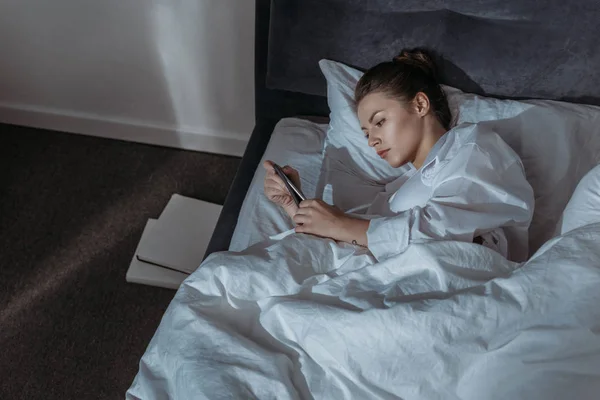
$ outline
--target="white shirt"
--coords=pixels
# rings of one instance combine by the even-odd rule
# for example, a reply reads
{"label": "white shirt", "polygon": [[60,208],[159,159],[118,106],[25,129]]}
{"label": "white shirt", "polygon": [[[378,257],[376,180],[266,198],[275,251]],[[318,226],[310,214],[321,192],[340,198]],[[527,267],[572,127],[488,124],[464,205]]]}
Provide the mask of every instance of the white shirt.
{"label": "white shirt", "polygon": [[473,242],[474,238],[481,237],[484,245],[492,248],[514,261],[525,261],[528,256],[528,228],[533,214],[534,202],[533,190],[527,181],[520,158],[496,133],[484,127],[471,124],[462,124],[443,135],[430,152],[422,167],[418,171],[412,165],[408,172],[386,186],[386,190],[378,195],[366,213],[381,216],[371,219],[367,233],[368,246],[373,255],[380,261],[403,252],[410,243],[445,239]]}

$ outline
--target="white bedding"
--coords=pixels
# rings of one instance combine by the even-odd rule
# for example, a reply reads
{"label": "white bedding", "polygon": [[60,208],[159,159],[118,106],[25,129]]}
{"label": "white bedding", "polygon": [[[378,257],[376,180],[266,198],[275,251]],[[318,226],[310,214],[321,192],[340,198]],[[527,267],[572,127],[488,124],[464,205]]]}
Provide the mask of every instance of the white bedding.
{"label": "white bedding", "polygon": [[[263,167],[256,174],[244,203],[230,249],[239,251],[213,254],[181,285],[140,363],[140,369],[126,397],[133,399],[231,399],[235,398],[284,399],[367,399],[598,399],[600,381],[600,220],[578,228],[548,241],[525,264],[515,264],[483,246],[450,241],[414,244],[404,253],[378,264],[366,249],[290,232],[263,241],[292,227],[289,219],[262,194]],[[578,181],[600,158],[599,115],[597,108],[552,102],[507,102],[466,95],[460,107],[460,118],[494,126],[530,167],[527,176],[536,182],[538,214],[533,242],[539,246],[549,235]],[[327,187],[327,174],[322,174],[324,126],[296,119],[281,120],[263,158],[299,168],[304,194],[332,199]],[[352,183],[353,194],[360,197]]]}
{"label": "white bedding", "polygon": [[[498,100],[465,93],[447,87],[450,102],[459,122],[477,123],[498,133],[520,156],[524,163],[528,179],[536,195],[535,215],[530,230],[530,248],[533,252],[554,235],[561,214],[581,178],[592,168],[600,162],[600,107],[539,100],[531,101]],[[303,189],[308,197],[316,196],[345,210],[370,204],[378,192],[382,191],[385,185],[356,173],[348,162],[348,157],[356,159],[358,151],[373,151],[366,147],[362,150],[356,145],[347,144],[345,152],[335,151],[340,144],[340,133],[334,143],[324,143],[327,126],[295,118],[282,119],[275,130],[263,159],[274,159],[277,163],[292,165],[300,171]],[[264,169],[259,167],[246,196],[231,243],[230,250],[239,251],[270,236],[291,228],[291,223],[288,217],[263,196]],[[325,152],[328,156],[323,165]]]}
{"label": "white bedding", "polygon": [[300,234],[259,243],[240,253],[229,252],[212,254],[180,287],[140,363],[139,372],[127,395],[128,399],[303,399],[516,399],[597,399],[600,388],[600,222],[571,231],[546,243],[525,265],[514,264],[481,245],[456,242],[435,242],[411,245],[406,252],[377,265],[367,251],[358,247]]}
{"label": "white bedding", "polygon": [[272,203],[264,196],[263,185],[265,171],[262,165],[262,161],[271,160],[282,166],[287,164],[292,166],[300,172],[302,192],[309,198],[320,197],[322,192],[319,182],[323,160],[323,147],[327,124],[318,124],[305,119],[295,118],[284,118],[276,126],[247,193],[238,218],[238,222],[233,234],[229,250],[234,251],[239,251],[270,236],[284,231],[291,228],[291,222],[286,214],[277,206]]}
{"label": "white bedding", "polygon": [[[529,233],[529,247],[532,253],[552,237],[561,214],[578,182],[586,172],[600,162],[600,107],[543,100],[502,100],[469,94],[453,88],[445,86],[449,104],[457,124],[472,123],[488,127],[501,136],[523,161],[528,180],[534,190],[536,202],[534,214]],[[324,200],[335,204],[345,210],[372,202],[380,187],[404,173],[400,170],[396,176],[385,160],[378,158],[373,149],[368,149],[356,115],[354,101],[354,90],[362,72],[344,64],[328,60],[321,60],[319,64],[327,82],[327,94],[331,120],[325,143],[326,160],[324,181],[332,186],[325,194]]]}

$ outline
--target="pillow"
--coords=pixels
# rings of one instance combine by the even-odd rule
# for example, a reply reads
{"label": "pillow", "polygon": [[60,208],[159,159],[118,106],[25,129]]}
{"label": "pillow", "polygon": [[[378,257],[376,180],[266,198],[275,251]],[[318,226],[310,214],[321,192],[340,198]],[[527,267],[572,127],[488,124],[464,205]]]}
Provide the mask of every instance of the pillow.
{"label": "pillow", "polygon": [[[268,200],[264,194],[263,187],[265,172],[261,162],[269,159],[281,165],[291,165],[299,171],[302,191],[309,198],[320,197],[322,193],[317,186],[322,165],[324,140],[327,124],[321,124],[298,118],[285,118],[278,122],[274,129],[264,154],[254,176],[243,203],[229,248],[232,251],[241,251],[252,245],[269,237],[285,231],[293,227],[291,219],[281,208]],[[326,122],[319,119],[318,122]]]}
{"label": "pillow", "polygon": [[327,81],[327,99],[330,110],[330,122],[325,141],[324,160],[322,178],[319,186],[323,188],[323,200],[337,206],[346,211],[353,209],[365,204],[370,204],[376,195],[382,190],[384,185],[394,180],[409,169],[405,166],[395,169],[377,155],[374,149],[370,148],[360,126],[354,107],[354,89],[358,80],[364,73],[340,63],[328,60],[320,60],[319,65]]}
{"label": "pillow", "polygon": [[[552,236],[557,222],[575,187],[584,174],[600,161],[600,107],[544,100],[532,100],[524,101],[502,100],[464,93],[460,90],[444,86],[456,124],[467,123],[488,124],[491,129],[499,134],[520,156],[524,164],[528,180],[534,189],[536,200],[534,215],[530,230],[530,252],[534,252]],[[337,62],[322,59],[319,64],[327,82],[331,124],[325,140],[325,156],[333,159],[325,160],[322,178],[325,187],[329,186],[332,193],[324,200],[333,201],[337,206],[336,198],[343,198],[343,209],[355,207],[373,200],[377,192],[383,190],[383,185],[405,172],[392,169],[385,161],[378,158],[372,149],[368,149],[354,111],[353,91],[362,72]],[[348,168],[348,173],[341,173],[340,168]],[[343,184],[334,184],[339,179]]]}
{"label": "pillow", "polygon": [[584,176],[577,186],[563,213],[561,220],[558,226],[559,233],[564,234],[574,229],[593,223],[600,222],[600,165],[598,165]]}
{"label": "pillow", "polygon": [[515,101],[486,98],[469,94],[461,94],[459,121],[474,122],[487,125],[496,132],[518,153],[523,162],[527,178],[534,190],[535,198],[535,206],[533,218],[529,231],[529,235],[530,255],[553,236],[558,221],[576,186],[583,176],[600,162],[600,107],[573,104],[544,100]]}

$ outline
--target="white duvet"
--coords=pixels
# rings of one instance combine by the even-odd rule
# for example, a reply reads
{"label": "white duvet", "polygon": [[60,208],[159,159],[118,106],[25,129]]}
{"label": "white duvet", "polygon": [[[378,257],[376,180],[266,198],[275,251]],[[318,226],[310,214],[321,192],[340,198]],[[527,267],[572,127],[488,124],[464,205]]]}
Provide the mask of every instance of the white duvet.
{"label": "white duvet", "polygon": [[368,251],[362,248],[300,234],[259,243],[240,253],[214,253],[180,287],[140,363],[140,370],[126,397],[133,399],[450,399],[599,399],[600,392],[600,222],[577,229],[547,242],[526,264],[515,264],[483,246],[458,242],[435,242],[410,245],[406,252],[383,263],[376,263]]}

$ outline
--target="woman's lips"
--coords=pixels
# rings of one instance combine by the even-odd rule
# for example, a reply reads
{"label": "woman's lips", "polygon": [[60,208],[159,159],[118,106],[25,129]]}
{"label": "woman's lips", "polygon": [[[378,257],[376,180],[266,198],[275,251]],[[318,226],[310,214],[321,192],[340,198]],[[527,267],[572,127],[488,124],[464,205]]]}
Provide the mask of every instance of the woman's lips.
{"label": "woman's lips", "polygon": [[385,150],[379,151],[377,153],[381,158],[385,158],[386,154],[387,155],[389,151],[389,149]]}

